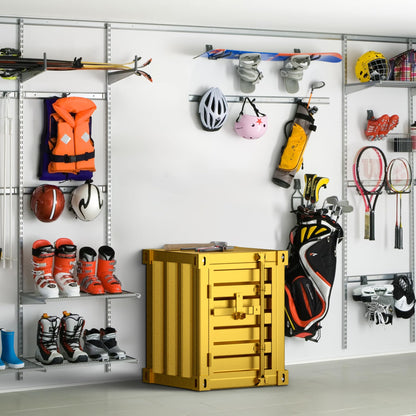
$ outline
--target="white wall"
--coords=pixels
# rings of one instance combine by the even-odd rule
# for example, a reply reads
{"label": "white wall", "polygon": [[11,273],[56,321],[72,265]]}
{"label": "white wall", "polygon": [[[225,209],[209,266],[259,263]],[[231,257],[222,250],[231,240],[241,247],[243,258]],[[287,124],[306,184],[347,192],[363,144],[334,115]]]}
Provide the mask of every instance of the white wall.
{"label": "white wall", "polygon": [[258,4],[249,0],[196,0],[154,0],[150,1],[136,0],[122,0],[115,2],[111,0],[72,0],[70,9],[65,0],[45,0],[35,3],[28,0],[16,0],[11,3],[4,2],[0,6],[0,15],[23,16],[71,19],[155,23],[162,24],[199,25],[211,27],[233,27],[280,30],[370,34],[385,35],[412,36],[414,24],[413,17],[415,9],[413,0],[402,0],[394,2],[387,0],[378,0],[376,8],[372,2],[334,2],[330,0],[316,0],[312,2],[305,0],[300,0],[295,3],[265,0]]}
{"label": "white wall", "polygon": [[[270,36],[226,35],[213,27],[212,33],[185,33],[145,30],[112,30],[112,60],[123,62],[135,55],[154,58],[148,69],[154,79],[153,85],[141,78],[132,77],[115,84],[112,89],[113,107],[112,141],[113,183],[113,245],[117,254],[119,276],[127,290],[145,292],[144,268],[141,264],[140,251],[144,248],[157,248],[168,242],[201,242],[213,240],[225,240],[234,245],[281,249],[286,248],[288,232],[296,219],[289,213],[291,190],[280,189],[270,181],[284,139],[282,125],[293,116],[294,106],[289,104],[258,104],[259,108],[269,116],[269,130],[261,140],[250,142],[236,136],[232,127],[240,109],[240,104],[230,104],[230,119],[220,132],[212,133],[202,131],[196,114],[197,104],[188,102],[188,94],[202,94],[209,86],[218,86],[227,94],[240,94],[233,61],[212,61],[192,58],[202,52],[205,44],[255,50],[290,51],[297,46],[304,51],[341,51],[341,42],[337,40],[277,38]],[[401,25],[383,25],[383,33],[378,31],[385,14],[379,14],[377,25],[372,21],[365,25],[365,4],[358,10],[346,9],[331,18],[314,1],[314,9],[304,15],[287,5],[270,3],[258,19],[253,17],[252,2],[213,2],[200,4],[197,11],[194,2],[141,2],[117,2],[89,2],[78,8],[72,3],[70,16],[64,3],[34,5],[17,1],[7,9],[0,5],[0,14],[32,17],[144,22],[332,32],[410,35],[406,25],[409,15],[400,11]],[[396,321],[393,328],[369,328],[358,305],[349,301],[348,330],[348,349],[341,349],[342,285],[340,257],[329,316],[325,319],[321,342],[315,344],[286,338],[286,364],[369,355],[414,351],[415,345],[409,342],[408,323]],[[307,96],[311,82],[323,79],[327,85],[315,95],[329,98],[329,104],[321,104],[316,116],[317,132],[312,134],[305,155],[305,172],[313,172],[330,178],[329,186],[321,192],[321,199],[330,195],[341,195],[342,159],[342,65],[313,62],[305,75],[298,95]],[[104,36],[103,29],[55,28],[28,25],[25,31],[25,56],[37,56],[44,51],[57,58],[80,56],[93,60],[103,60]],[[114,366],[112,373],[103,375],[102,368],[82,373],[54,370],[45,374],[25,373],[24,381],[15,382],[12,375],[0,378],[0,390],[19,389],[140,376],[137,365]],[[130,354],[139,358],[140,367],[145,366],[145,304],[143,300],[112,301],[113,325],[119,329],[120,343]],[[28,211],[26,217],[24,255],[26,285],[30,285],[30,244],[37,235],[48,235],[52,240],[64,232],[72,235],[78,245],[100,243],[104,225],[101,219],[86,231],[67,214],[60,223],[60,227],[39,228]],[[27,90],[60,91],[65,78],[65,91],[96,91],[104,88],[102,74],[62,74],[46,73],[27,83]],[[352,153],[365,143],[360,135],[360,118],[370,102],[376,112],[398,112],[405,123],[407,110],[399,93],[392,93],[398,105],[381,106],[384,96],[376,91],[365,97],[360,93],[348,99],[351,112],[353,138]],[[0,302],[1,326],[14,327],[16,320],[16,271],[0,271],[0,277],[5,283]],[[352,251],[348,252],[350,273],[370,273],[377,259],[368,262],[361,254],[369,248],[361,240],[357,226],[349,231]],[[278,73],[281,63],[261,63],[265,77],[255,90],[258,95],[287,96]],[[25,145],[32,149],[31,134],[37,138],[41,130],[41,103],[35,100],[26,103]],[[45,307],[25,308],[25,352],[33,352],[36,321]],[[100,302],[77,306],[87,316],[87,325],[100,326],[104,325],[104,308]],[[36,162],[29,152],[25,157],[25,180],[28,186],[37,184],[34,170]],[[14,25],[0,25],[0,32],[10,47],[18,44]],[[104,120],[104,103],[99,101],[94,123],[97,145]],[[397,258],[392,256],[392,250],[381,244],[388,271],[395,270]],[[355,208],[354,218],[361,222],[362,201],[350,195]],[[356,58],[367,49],[358,43],[348,52]],[[98,159],[97,183],[103,180],[103,154]],[[13,81],[0,81],[0,89],[16,88]],[[51,312],[61,314],[62,304],[52,304]],[[376,45],[392,55],[392,46]],[[408,254],[405,250],[399,262],[407,261]],[[320,2],[328,7],[334,2]]]}

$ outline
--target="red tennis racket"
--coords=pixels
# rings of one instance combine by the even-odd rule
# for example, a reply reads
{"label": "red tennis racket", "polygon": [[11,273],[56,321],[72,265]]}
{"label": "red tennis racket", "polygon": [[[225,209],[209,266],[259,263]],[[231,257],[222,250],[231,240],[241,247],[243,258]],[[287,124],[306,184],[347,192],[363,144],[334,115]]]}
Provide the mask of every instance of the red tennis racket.
{"label": "red tennis racket", "polygon": [[375,240],[375,210],[378,198],[382,192],[386,181],[386,158],[383,152],[377,146],[367,146],[360,149],[357,153],[353,166],[353,175],[354,181],[359,192],[363,199],[365,207],[365,226],[364,239]]}

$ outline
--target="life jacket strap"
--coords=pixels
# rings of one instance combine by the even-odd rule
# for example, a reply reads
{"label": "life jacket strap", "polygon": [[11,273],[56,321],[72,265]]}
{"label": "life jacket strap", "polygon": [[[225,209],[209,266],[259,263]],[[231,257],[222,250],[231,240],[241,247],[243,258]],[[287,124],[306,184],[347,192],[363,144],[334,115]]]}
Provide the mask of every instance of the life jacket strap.
{"label": "life jacket strap", "polygon": [[58,155],[51,153],[50,155],[50,159],[52,162],[63,163],[75,163],[81,161],[85,161],[91,159],[95,157],[95,151],[91,151],[93,152],[89,152],[79,155],[67,155],[69,154],[62,155]]}

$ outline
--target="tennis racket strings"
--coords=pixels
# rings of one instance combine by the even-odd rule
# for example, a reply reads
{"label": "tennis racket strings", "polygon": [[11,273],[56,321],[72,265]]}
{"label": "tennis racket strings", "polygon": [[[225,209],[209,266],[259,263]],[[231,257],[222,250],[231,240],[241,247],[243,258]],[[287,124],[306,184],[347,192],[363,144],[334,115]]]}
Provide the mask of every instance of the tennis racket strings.
{"label": "tennis racket strings", "polygon": [[353,176],[356,187],[364,202],[365,211],[364,232],[364,239],[375,240],[375,211],[378,198],[383,191],[386,181],[386,158],[382,150],[375,146],[365,146],[357,152],[353,165]]}
{"label": "tennis racket strings", "polygon": [[395,194],[396,201],[395,202],[395,228],[394,249],[403,249],[403,236],[402,213],[402,194],[408,192],[412,183],[412,171],[409,162],[404,158],[394,158],[389,164],[387,168],[386,181],[390,193]]}

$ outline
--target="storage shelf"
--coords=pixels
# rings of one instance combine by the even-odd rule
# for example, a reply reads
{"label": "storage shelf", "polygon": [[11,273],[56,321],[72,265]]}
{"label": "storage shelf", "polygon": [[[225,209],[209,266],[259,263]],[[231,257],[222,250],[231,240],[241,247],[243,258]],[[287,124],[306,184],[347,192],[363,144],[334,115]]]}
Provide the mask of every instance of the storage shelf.
{"label": "storage shelf", "polygon": [[[27,357],[22,361],[25,361],[25,367],[26,363],[32,367],[31,369],[37,370],[45,372],[52,370],[73,368],[97,366],[104,366],[116,364],[127,363],[131,363],[138,364],[138,359],[130,356],[126,356],[126,359],[121,360],[111,359],[107,361],[97,361],[89,359],[87,362],[73,363],[69,362],[65,360],[60,364],[44,365],[39,362],[33,357]],[[20,369],[20,370],[24,370],[26,368]],[[15,372],[19,370],[13,370]]]}
{"label": "storage shelf", "polygon": [[112,299],[129,298],[127,297],[136,298],[140,298],[142,294],[133,292],[124,291],[119,294],[113,294],[107,293],[100,295],[93,295],[85,293],[81,293],[80,296],[72,297],[43,298],[39,294],[32,292],[25,292],[21,293],[21,303],[24,305],[45,304],[55,302],[59,302],[71,300],[77,301],[78,300],[84,300],[93,298],[96,299]]}
{"label": "storage shelf", "polygon": [[348,84],[346,86],[346,92],[347,94],[359,91],[368,88],[372,87],[393,88],[410,88],[412,92],[412,96],[416,94],[415,87],[416,89],[416,82],[399,81],[383,80],[373,81]]}
{"label": "storage shelf", "polygon": [[28,358],[22,358],[18,357],[24,362],[25,366],[23,368],[15,369],[7,367],[6,368],[5,370],[0,370],[0,376],[2,375],[6,375],[15,374],[20,372],[35,371],[46,371],[43,366],[39,363]]}

